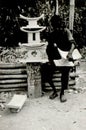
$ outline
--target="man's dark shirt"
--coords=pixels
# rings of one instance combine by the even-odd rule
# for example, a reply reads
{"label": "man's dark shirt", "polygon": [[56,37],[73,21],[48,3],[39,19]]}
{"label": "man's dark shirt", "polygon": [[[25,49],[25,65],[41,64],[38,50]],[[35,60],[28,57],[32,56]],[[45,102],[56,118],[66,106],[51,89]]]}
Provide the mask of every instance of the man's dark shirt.
{"label": "man's dark shirt", "polygon": [[64,51],[69,51],[71,47],[71,42],[69,41],[73,40],[73,38],[70,31],[69,30],[65,28],[64,30],[60,30],[58,29],[57,31],[57,29],[50,33],[48,37],[48,43],[47,50],[46,50],[49,60],[57,59],[61,59],[61,57],[59,53],[57,48],[59,48]]}

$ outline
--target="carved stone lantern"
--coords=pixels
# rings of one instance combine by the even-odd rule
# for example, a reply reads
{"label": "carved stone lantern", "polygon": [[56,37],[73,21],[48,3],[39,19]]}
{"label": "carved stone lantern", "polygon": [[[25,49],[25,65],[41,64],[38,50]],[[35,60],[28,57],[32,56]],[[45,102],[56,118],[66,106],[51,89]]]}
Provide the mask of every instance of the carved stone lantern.
{"label": "carved stone lantern", "polygon": [[27,43],[20,44],[22,45],[20,46],[26,47],[28,50],[28,55],[27,60],[29,61],[33,61],[34,59],[34,61],[38,60],[36,61],[43,60],[44,60],[44,58],[46,54],[45,49],[47,44],[46,42],[42,42],[40,38],[40,33],[47,28],[43,26],[39,26],[38,23],[39,20],[44,17],[43,13],[40,17],[30,18],[26,17],[22,15],[20,15],[20,19],[21,18],[28,21],[28,25],[27,26],[23,26],[20,28],[23,32],[27,33]]}

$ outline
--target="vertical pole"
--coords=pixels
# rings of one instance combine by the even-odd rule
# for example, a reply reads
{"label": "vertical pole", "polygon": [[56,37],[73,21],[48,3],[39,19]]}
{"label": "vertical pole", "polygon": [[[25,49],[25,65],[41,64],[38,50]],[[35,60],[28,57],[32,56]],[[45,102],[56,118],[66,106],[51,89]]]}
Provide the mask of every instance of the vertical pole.
{"label": "vertical pole", "polygon": [[56,0],[56,15],[60,14],[59,13],[58,8],[58,0]]}
{"label": "vertical pole", "polygon": [[69,20],[69,28],[72,32],[73,34],[73,30],[74,18],[74,12],[75,4],[75,0],[70,0],[70,7]]}

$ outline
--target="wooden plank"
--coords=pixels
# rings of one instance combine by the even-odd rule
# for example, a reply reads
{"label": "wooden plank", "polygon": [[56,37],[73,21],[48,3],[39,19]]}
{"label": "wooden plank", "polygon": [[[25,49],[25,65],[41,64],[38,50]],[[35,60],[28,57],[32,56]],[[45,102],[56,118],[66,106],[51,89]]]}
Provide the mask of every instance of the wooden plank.
{"label": "wooden plank", "polygon": [[23,77],[23,79],[27,78],[27,74],[19,74],[15,75],[17,74],[12,75],[8,74],[10,75],[0,75],[0,80],[5,79],[22,79]]}
{"label": "wooden plank", "polygon": [[54,74],[60,74],[62,73],[58,70],[58,66],[54,72]]}
{"label": "wooden plank", "polygon": [[[75,80],[70,80],[69,82],[69,86],[74,85],[75,85],[76,81],[75,83]],[[57,86],[61,86],[61,82],[54,82],[54,85]]]}
{"label": "wooden plank", "polygon": [[24,64],[22,64],[18,63],[20,64],[16,63],[9,63],[11,64],[7,63],[0,63],[0,69],[3,68],[26,68],[26,65]]}
{"label": "wooden plank", "polygon": [[20,83],[24,83],[28,81],[25,79],[9,79],[7,80],[0,80],[0,85],[3,84],[11,84]]}
{"label": "wooden plank", "polygon": [[[61,82],[61,77],[55,77],[51,80],[54,82]],[[73,81],[71,80],[75,81],[75,79],[73,79],[69,78],[69,83]]]}
{"label": "wooden plank", "polygon": [[57,74],[58,73],[54,73],[53,75],[53,79],[55,77],[61,77],[61,73]]}
{"label": "wooden plank", "polygon": [[55,77],[51,80],[54,82],[61,82],[61,78],[59,77]]}
{"label": "wooden plank", "polygon": [[[50,83],[45,82],[47,83],[43,83],[45,84],[45,88],[43,89],[48,90],[52,90],[52,87],[48,84]],[[56,89],[61,89],[61,82],[57,82],[57,84],[55,81],[54,85],[56,86]],[[69,87],[72,86],[74,86],[76,84],[75,80],[71,80],[70,82],[69,80]]]}
{"label": "wooden plank", "polygon": [[16,83],[18,84],[4,84],[0,85],[0,89],[3,88],[1,89],[8,88],[18,88],[21,87],[19,88],[23,87],[27,87],[27,83],[18,83],[20,84]]}
{"label": "wooden plank", "polygon": [[0,87],[0,92],[6,92],[19,91],[25,91],[27,89],[24,87],[20,88],[7,88],[1,89]]}
{"label": "wooden plank", "polygon": [[22,74],[26,73],[26,69],[0,69],[0,75],[3,74],[14,74],[12,75],[17,74]]}

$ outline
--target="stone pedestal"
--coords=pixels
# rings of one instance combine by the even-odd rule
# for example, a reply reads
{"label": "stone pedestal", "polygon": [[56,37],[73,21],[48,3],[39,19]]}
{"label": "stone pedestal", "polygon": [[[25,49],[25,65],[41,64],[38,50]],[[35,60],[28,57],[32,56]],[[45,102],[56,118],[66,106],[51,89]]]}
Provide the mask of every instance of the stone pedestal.
{"label": "stone pedestal", "polygon": [[27,53],[26,53],[24,58],[19,60],[20,62],[25,63],[26,63],[27,68],[27,72],[28,78],[27,76],[28,86],[28,97],[30,98],[34,98],[41,97],[42,93],[41,80],[41,75],[40,70],[41,68],[41,64],[48,62],[48,60],[46,52],[46,44],[44,45],[43,43],[43,46],[27,46]]}
{"label": "stone pedestal", "polygon": [[41,87],[42,89],[41,84],[41,75],[40,70],[41,64],[39,61],[38,63],[34,62],[35,63],[31,62],[28,62],[27,65],[27,71],[28,79],[27,77],[28,83],[28,94],[29,98],[34,98],[41,97],[42,92]]}

